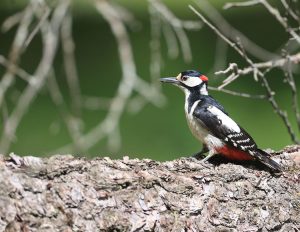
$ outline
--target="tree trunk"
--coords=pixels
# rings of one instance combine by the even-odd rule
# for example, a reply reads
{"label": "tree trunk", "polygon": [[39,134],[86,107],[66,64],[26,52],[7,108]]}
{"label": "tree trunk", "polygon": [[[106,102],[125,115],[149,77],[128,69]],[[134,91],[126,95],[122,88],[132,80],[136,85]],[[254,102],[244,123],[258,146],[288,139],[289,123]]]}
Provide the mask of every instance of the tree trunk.
{"label": "tree trunk", "polygon": [[125,157],[121,160],[112,160],[108,158],[98,158],[90,160],[69,155],[58,155],[48,158],[22,157],[12,154],[8,157],[0,156],[0,231],[145,231],[281,231],[300,231],[300,146],[291,146],[286,148],[281,152],[274,153],[274,159],[286,168],[282,175],[275,175],[252,164],[243,165],[228,163],[204,164],[192,158],[183,158],[172,161],[159,162],[148,159],[139,160]]}

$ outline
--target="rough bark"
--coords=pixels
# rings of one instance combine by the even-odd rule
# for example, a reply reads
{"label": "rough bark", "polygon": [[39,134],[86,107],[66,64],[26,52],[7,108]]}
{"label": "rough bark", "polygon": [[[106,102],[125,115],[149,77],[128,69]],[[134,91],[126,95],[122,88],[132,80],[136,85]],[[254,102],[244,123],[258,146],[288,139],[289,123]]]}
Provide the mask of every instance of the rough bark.
{"label": "rough bark", "polygon": [[166,162],[159,162],[148,159],[139,160],[125,157],[121,160],[112,160],[108,158],[99,158],[90,160],[83,158],[77,158],[70,155],[58,155],[48,158],[22,157],[12,154],[8,157],[0,156],[0,231],[181,231],[300,231],[300,146],[286,147],[282,152],[274,153],[274,158],[284,166],[286,170],[280,175],[274,175],[267,171],[250,164],[245,166],[230,163],[204,164],[192,158],[183,158]]}

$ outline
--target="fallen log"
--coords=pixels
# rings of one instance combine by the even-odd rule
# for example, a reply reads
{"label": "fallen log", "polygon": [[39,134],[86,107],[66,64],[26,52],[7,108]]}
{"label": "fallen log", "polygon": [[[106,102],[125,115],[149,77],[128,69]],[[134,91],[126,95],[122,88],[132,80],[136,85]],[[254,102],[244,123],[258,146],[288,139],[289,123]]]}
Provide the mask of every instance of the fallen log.
{"label": "fallen log", "polygon": [[145,159],[130,159],[126,157],[120,160],[113,160],[107,157],[103,158],[88,159],[66,155],[56,155],[48,158],[28,157],[21,157],[11,153],[10,157],[0,156],[0,231],[300,231],[300,146],[288,146],[283,151],[274,153],[274,159],[284,166],[285,170],[281,175],[274,174],[250,164],[246,166],[230,163],[204,164],[192,158],[183,158],[171,161],[161,162]]}

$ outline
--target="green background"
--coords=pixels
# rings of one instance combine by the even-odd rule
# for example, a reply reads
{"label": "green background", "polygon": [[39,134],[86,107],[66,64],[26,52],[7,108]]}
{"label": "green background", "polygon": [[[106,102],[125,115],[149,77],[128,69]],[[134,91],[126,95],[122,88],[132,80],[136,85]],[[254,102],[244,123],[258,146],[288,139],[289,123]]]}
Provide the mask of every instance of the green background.
{"label": "green background", "polygon": [[[122,145],[120,150],[116,152],[109,151],[105,139],[81,156],[109,156],[113,158],[118,158],[124,156],[150,158],[160,160],[169,160],[177,157],[190,155],[201,149],[201,145],[191,134],[186,123],[183,109],[184,101],[184,94],[174,87],[163,85],[163,91],[168,101],[161,109],[148,103],[139,114],[132,114],[126,111],[122,117],[120,127],[122,138]],[[113,97],[121,77],[121,71],[116,43],[108,25],[96,11],[93,7],[84,1],[75,1],[73,12],[74,17],[73,28],[73,34],[76,45],[76,62],[80,80],[80,87],[84,95],[104,97]],[[47,155],[57,148],[71,141],[57,109],[49,97],[48,93],[45,88],[38,96],[28,112],[23,119],[17,131],[16,139],[12,145],[10,151],[23,155]],[[214,91],[210,94],[222,103],[233,118],[248,131],[262,148],[280,149],[285,146],[292,143],[285,127],[268,102],[232,96]],[[287,40],[287,36],[279,24],[261,7],[232,9],[227,11],[222,10],[223,1],[211,1],[233,26],[264,48],[271,51],[278,51],[281,45]],[[206,26],[200,30],[188,33],[194,60],[190,63],[185,63],[180,55],[177,59],[168,59],[165,41],[162,42],[162,51],[163,63],[162,76],[173,76],[186,69],[193,69],[200,70],[205,74],[211,70],[214,62],[217,36]],[[149,68],[150,50],[149,42],[150,38],[150,26],[147,8],[147,1],[117,1],[133,12],[143,25],[139,30],[130,32],[138,74],[145,80],[150,80]],[[269,81],[276,94],[276,98],[283,109],[288,111],[295,130],[297,125],[291,111],[291,94],[287,84],[283,82],[283,73],[279,71],[272,71],[269,75]],[[21,67],[31,72],[36,68],[41,52],[41,42],[36,38],[21,59]],[[252,76],[244,76],[228,87],[229,89],[254,94],[264,94],[263,90],[259,84],[253,81]],[[180,18],[197,20],[197,18],[188,7],[189,1],[170,1],[163,1]],[[91,111],[84,110],[82,115],[84,122],[84,131],[87,132],[103,119],[107,113],[103,110]],[[4,0],[0,4],[0,24],[8,16],[22,7],[25,2]],[[63,69],[61,52],[55,57],[55,69],[58,81],[62,91],[68,101],[67,86]],[[0,53],[7,57],[15,30],[11,30],[7,33],[0,33]],[[14,88],[10,89],[6,98],[10,111],[15,103],[15,97],[25,88],[25,83],[18,79]],[[242,67],[244,63],[234,51],[230,50],[227,63],[232,62],[238,63]],[[218,86],[226,76],[216,76],[210,73],[209,82],[211,86]],[[0,79],[3,75],[4,68],[0,66]],[[299,89],[299,74],[295,78]],[[1,132],[4,120],[1,116]]]}

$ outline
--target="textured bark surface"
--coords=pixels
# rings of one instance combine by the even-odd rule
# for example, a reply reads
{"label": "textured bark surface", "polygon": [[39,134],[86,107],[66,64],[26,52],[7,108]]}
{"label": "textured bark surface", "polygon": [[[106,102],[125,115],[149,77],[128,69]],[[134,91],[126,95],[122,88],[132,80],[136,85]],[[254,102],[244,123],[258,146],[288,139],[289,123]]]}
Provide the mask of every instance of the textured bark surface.
{"label": "textured bark surface", "polygon": [[267,171],[250,166],[243,166],[231,163],[207,164],[203,166],[201,162],[191,158],[184,158],[167,162],[159,162],[147,159],[139,160],[125,157],[121,160],[112,160],[108,158],[101,158],[89,160],[68,155],[59,155],[44,159],[33,157],[19,157],[13,154],[8,157],[0,157],[0,231],[141,231],[284,231],[300,231],[300,147],[293,146],[275,154],[274,159],[281,163],[287,170],[281,175],[272,175]]}

